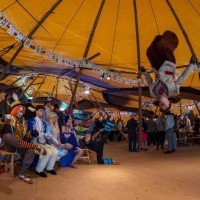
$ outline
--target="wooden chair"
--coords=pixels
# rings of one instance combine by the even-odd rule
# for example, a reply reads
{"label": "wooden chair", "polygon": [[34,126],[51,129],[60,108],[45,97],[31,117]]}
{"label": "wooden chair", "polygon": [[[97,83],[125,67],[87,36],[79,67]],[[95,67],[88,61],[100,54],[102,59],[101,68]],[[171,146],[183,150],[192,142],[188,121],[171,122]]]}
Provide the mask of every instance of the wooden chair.
{"label": "wooden chair", "polygon": [[83,150],[83,152],[80,158],[78,159],[84,159],[88,160],[89,165],[91,163],[90,158],[90,156],[89,149],[85,148],[81,150]]}
{"label": "wooden chair", "polygon": [[14,178],[14,157],[16,153],[8,152],[4,150],[0,150],[0,155],[4,155],[5,156],[4,160],[0,162],[0,167],[3,163],[4,167],[4,171],[6,172],[9,172],[12,178]]}

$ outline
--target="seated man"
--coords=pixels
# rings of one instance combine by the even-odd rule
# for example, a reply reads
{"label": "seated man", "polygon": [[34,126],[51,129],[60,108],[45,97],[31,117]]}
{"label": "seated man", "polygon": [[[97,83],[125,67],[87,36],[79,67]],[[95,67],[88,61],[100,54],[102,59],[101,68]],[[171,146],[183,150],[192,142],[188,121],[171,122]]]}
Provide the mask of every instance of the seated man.
{"label": "seated man", "polygon": [[38,144],[47,151],[47,155],[43,156],[40,156],[39,159],[38,163],[36,167],[36,174],[40,176],[45,178],[47,176],[44,171],[45,168],[46,170],[46,171],[54,175],[58,174],[55,172],[54,167],[58,153],[58,150],[54,147],[50,145],[47,144],[47,139],[49,138],[49,134],[47,128],[47,123],[43,120],[44,114],[44,107],[40,105],[39,104],[36,108],[36,117],[29,120],[28,121],[28,131],[31,131],[36,130],[39,132],[39,136],[36,138],[34,138],[32,142],[36,144]]}
{"label": "seated man", "polygon": [[21,171],[19,177],[20,179],[29,184],[31,184],[33,183],[31,179],[25,175],[28,170],[33,161],[35,154],[35,150],[39,152],[42,155],[46,155],[47,151],[42,148],[38,145],[28,143],[24,141],[17,135],[16,135],[14,127],[11,124],[11,115],[6,115],[5,118],[5,123],[2,131],[3,139],[3,146],[6,151],[11,152],[16,152],[20,154],[23,158]]}

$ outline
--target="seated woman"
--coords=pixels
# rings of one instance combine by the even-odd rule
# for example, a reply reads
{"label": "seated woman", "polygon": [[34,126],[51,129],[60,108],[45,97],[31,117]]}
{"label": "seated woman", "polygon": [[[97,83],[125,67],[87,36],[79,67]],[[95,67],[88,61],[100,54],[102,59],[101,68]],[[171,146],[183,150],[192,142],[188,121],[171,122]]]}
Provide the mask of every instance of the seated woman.
{"label": "seated woman", "polygon": [[61,138],[60,139],[62,144],[65,144],[67,149],[68,149],[68,152],[70,152],[72,151],[75,155],[71,163],[70,162],[70,167],[76,168],[75,167],[74,165],[76,162],[80,157],[83,151],[81,148],[79,148],[78,142],[76,137],[76,133],[73,127],[72,122],[72,118],[70,116],[66,116],[65,118],[65,122],[66,124],[64,132],[61,134]]}
{"label": "seated woman", "polygon": [[55,112],[51,112],[49,116],[50,126],[51,131],[50,129],[50,131],[52,135],[51,136],[48,140],[49,143],[56,148],[57,148],[58,152],[57,161],[61,159],[63,156],[67,155],[68,152],[66,146],[63,144],[61,144],[60,139],[60,130],[58,124],[58,117],[56,113]]}

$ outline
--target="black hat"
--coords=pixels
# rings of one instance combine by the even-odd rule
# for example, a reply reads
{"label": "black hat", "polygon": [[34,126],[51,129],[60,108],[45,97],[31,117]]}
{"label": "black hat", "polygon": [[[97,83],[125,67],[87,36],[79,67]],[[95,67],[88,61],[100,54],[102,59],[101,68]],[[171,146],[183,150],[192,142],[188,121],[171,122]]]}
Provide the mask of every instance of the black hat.
{"label": "black hat", "polygon": [[44,106],[40,105],[37,105],[36,108],[36,110],[42,109],[45,110]]}

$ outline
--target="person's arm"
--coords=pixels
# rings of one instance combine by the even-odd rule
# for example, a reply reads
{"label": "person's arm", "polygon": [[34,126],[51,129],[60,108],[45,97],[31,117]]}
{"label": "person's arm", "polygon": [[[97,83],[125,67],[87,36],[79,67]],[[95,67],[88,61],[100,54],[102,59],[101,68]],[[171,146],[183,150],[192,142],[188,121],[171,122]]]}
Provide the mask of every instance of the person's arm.
{"label": "person's arm", "polygon": [[175,83],[179,90],[180,87],[185,81],[188,77],[194,70],[198,68],[197,64],[198,62],[197,58],[195,57],[197,56],[192,56],[190,60],[190,62],[188,66],[187,66],[183,72],[178,78],[175,82]]}
{"label": "person's arm", "polygon": [[[153,82],[153,80],[150,75],[143,66],[140,68],[140,69],[143,74],[144,74],[145,78],[146,81],[148,85],[151,85]],[[154,73],[156,73],[155,71]],[[156,71],[157,71],[157,70],[156,69]]]}
{"label": "person's arm", "polygon": [[98,135],[102,132],[103,132],[104,129],[100,129],[98,132],[93,135],[92,134],[92,138],[93,142],[95,138],[99,136]]}

